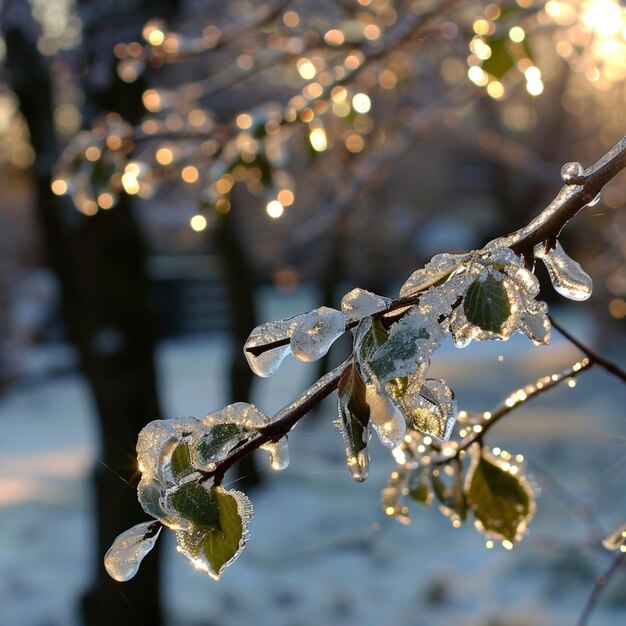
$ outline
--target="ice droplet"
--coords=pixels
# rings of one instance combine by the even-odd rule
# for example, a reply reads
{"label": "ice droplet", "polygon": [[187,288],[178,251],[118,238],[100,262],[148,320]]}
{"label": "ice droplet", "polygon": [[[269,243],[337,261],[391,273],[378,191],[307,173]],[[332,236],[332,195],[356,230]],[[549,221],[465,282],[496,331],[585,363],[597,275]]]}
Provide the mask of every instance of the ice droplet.
{"label": "ice droplet", "polygon": [[366,401],[370,408],[371,423],[383,446],[393,449],[401,443],[406,433],[406,420],[390,398],[386,395],[381,393],[375,384],[366,385]]}
{"label": "ice droplet", "polygon": [[357,482],[361,483],[367,479],[369,471],[369,455],[367,450],[363,450],[354,455],[348,450],[346,450],[347,456],[347,466],[353,479]]}
{"label": "ice droplet", "polygon": [[584,169],[580,162],[569,162],[564,164],[561,170],[561,177],[564,182],[570,184],[578,182],[578,178],[579,179],[584,176]]}
{"label": "ice droplet", "polygon": [[422,268],[415,271],[407,280],[400,289],[400,296],[405,297],[413,295],[433,285],[445,277],[470,258],[470,254],[453,254],[443,253],[436,255]]}
{"label": "ice droplet", "polygon": [[567,255],[557,240],[555,248],[547,252],[543,243],[537,245],[534,249],[535,257],[542,260],[547,269],[554,288],[559,294],[572,300],[581,301],[588,299],[592,292],[592,279],[582,268],[579,264]]}
{"label": "ice droplet", "polygon": [[[270,322],[257,326],[251,333],[244,346],[244,353],[252,372],[261,377],[270,377],[276,372],[285,358],[291,350],[289,343],[292,333],[304,317],[304,313],[287,319]],[[249,350],[277,342],[285,340],[285,344],[269,349],[258,354],[254,354]]]}
{"label": "ice droplet", "polygon": [[358,320],[384,310],[389,306],[391,300],[360,288],[355,288],[343,296],[341,303],[341,311],[349,318]]}
{"label": "ice droplet", "polygon": [[346,318],[343,313],[335,309],[327,307],[320,307],[305,314],[291,336],[291,349],[294,356],[302,361],[309,362],[318,360],[326,354],[336,339],[345,332]]}
{"label": "ice droplet", "polygon": [[104,562],[107,573],[115,580],[121,582],[127,581],[135,576],[143,559],[154,546],[162,528],[158,522],[150,521],[136,525],[119,535],[115,540],[105,555]]}
{"label": "ice droplet", "polygon": [[270,442],[265,444],[260,448],[268,452],[270,459],[270,464],[273,470],[281,471],[287,468],[289,464],[290,460],[287,438],[286,435],[277,442]]}

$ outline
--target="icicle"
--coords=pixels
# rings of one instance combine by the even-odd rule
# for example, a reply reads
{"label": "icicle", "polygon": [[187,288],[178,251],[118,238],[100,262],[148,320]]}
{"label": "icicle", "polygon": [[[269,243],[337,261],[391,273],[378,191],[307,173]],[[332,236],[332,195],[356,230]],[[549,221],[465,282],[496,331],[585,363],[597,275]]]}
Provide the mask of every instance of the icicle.
{"label": "icicle", "polygon": [[567,255],[558,241],[554,249],[546,252],[544,244],[538,244],[534,249],[535,257],[541,259],[544,263],[550,276],[554,289],[563,296],[572,300],[581,301],[588,299],[592,292],[592,279],[582,268],[579,264]]}
{"label": "icicle", "polygon": [[270,442],[265,444],[260,448],[268,452],[270,459],[271,468],[278,471],[286,469],[288,467],[290,460],[287,438],[286,435],[277,442]]}
{"label": "icicle", "polygon": [[265,351],[256,355],[251,353],[248,349],[259,347],[279,341],[289,340],[293,332],[304,317],[304,313],[288,319],[270,322],[257,326],[251,333],[244,346],[244,353],[252,372],[261,377],[270,377],[276,372],[285,358],[291,350],[289,343]]}
{"label": "icicle", "polygon": [[347,466],[353,479],[359,483],[363,482],[367,479],[369,472],[369,455],[367,450],[363,450],[353,455],[347,448],[346,452],[347,458]]}
{"label": "icicle", "polygon": [[323,357],[328,351],[332,345],[345,331],[346,317],[341,311],[327,307],[320,307],[305,314],[291,336],[291,349],[294,356],[300,360],[308,362],[315,361]]}
{"label": "icicle", "polygon": [[[143,559],[153,547],[162,529],[158,522],[150,521],[136,525],[119,535],[105,555],[104,562],[107,573],[115,580],[121,582],[127,581],[135,576]],[[156,525],[160,527],[155,530]]]}

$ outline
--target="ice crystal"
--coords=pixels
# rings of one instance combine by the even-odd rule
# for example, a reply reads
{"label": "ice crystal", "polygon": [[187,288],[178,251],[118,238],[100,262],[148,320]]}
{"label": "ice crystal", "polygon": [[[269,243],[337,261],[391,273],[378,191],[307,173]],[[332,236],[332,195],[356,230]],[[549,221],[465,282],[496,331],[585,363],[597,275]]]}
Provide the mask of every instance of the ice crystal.
{"label": "ice crystal", "polygon": [[584,174],[584,169],[581,163],[577,162],[569,162],[564,164],[561,170],[561,177],[563,181],[569,184],[578,182]]}
{"label": "ice crystal", "polygon": [[449,275],[458,268],[470,258],[470,254],[454,254],[442,253],[434,256],[424,267],[417,270],[408,278],[401,288],[399,296],[404,297],[414,295],[422,291],[435,284]]}

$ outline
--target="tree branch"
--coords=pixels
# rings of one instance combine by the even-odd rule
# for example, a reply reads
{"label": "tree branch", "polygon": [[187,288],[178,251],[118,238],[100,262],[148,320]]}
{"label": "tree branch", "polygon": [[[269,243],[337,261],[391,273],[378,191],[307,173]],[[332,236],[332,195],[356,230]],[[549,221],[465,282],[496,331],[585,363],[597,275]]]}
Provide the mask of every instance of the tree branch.
{"label": "tree branch", "polygon": [[576,626],[586,626],[592,613],[596,606],[603,590],[611,579],[624,563],[626,557],[626,553],[619,551],[607,569],[603,573],[598,575],[595,583],[588,597],[580,617]]}
{"label": "tree branch", "polygon": [[613,362],[603,357],[583,344],[558,323],[549,314],[551,325],[555,328],[567,339],[587,356],[591,363],[600,366],[624,382],[626,382],[626,371]]}

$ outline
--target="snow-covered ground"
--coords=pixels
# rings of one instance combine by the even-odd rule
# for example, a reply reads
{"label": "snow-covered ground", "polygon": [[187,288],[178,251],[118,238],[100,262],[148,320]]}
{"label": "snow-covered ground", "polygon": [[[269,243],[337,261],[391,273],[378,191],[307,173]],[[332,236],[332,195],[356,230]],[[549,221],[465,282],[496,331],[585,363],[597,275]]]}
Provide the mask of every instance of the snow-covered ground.
{"label": "snow-covered ground", "polygon": [[[592,506],[606,531],[626,517],[626,496],[623,486],[626,475],[626,389],[601,370],[583,374],[575,388],[563,387],[525,406],[494,429],[489,440],[525,455],[543,492],[529,534],[513,552],[486,549],[480,535],[470,526],[456,530],[435,510],[412,507],[413,524],[404,526],[383,516],[378,497],[392,467],[391,456],[374,441],[370,479],[360,486],[353,482],[345,468],[341,439],[331,423],[336,408],[327,404],[316,419],[304,419],[290,436],[291,467],[271,477],[266,487],[250,494],[255,508],[251,542],[218,584],[193,569],[168,538],[165,602],[171,625],[345,626],[567,625],[575,623],[597,573],[607,566],[611,558],[589,544],[589,532],[563,490]],[[71,626],[77,623],[76,601],[88,578],[93,551],[88,475],[98,453],[96,425],[87,388],[80,376],[73,375],[11,392],[0,398],[0,625],[5,626]],[[569,365],[579,354],[556,336],[552,346],[535,350],[521,336],[506,343],[481,344],[459,351],[447,346],[434,357],[431,373],[445,377],[456,392],[461,409],[487,410],[519,385]],[[166,342],[158,354],[165,413],[170,416],[203,414],[224,406],[226,340],[214,337],[196,337]],[[272,379],[258,381],[256,403],[266,412],[274,411],[305,387],[314,367],[292,361]],[[591,624],[614,626],[626,624],[625,577],[613,580]],[[285,316],[309,304],[293,298],[271,302],[264,314],[267,319]],[[547,469],[559,485],[552,484],[538,468]],[[576,331],[583,336],[587,327],[577,320]]]}

